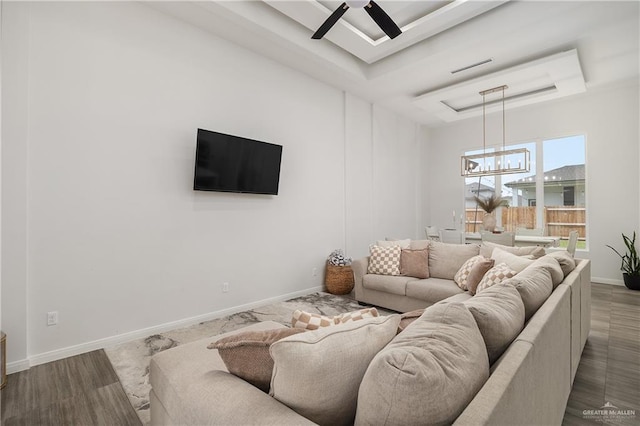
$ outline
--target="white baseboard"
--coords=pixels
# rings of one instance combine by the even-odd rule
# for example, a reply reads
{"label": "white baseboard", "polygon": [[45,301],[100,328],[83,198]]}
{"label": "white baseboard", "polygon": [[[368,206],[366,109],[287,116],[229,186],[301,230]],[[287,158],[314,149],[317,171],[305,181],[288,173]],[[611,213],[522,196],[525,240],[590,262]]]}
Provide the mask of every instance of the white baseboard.
{"label": "white baseboard", "polygon": [[30,368],[30,363],[28,359],[24,359],[24,360],[15,361],[13,362],[7,363],[6,370],[7,374],[11,374],[26,370]]}
{"label": "white baseboard", "polygon": [[[46,363],[119,344],[136,339],[146,337],[178,328],[190,326],[198,323],[215,319],[269,304],[287,300],[293,298],[303,296],[312,293],[323,291],[322,285],[304,290],[294,292],[217,311],[197,316],[125,333],[52,351],[30,356],[27,360],[11,363],[7,366],[8,373],[12,373],[9,369],[9,365],[16,364],[20,363],[20,369],[14,371],[20,371],[36,365]],[[26,362],[26,368],[21,364]]]}
{"label": "white baseboard", "polygon": [[615,285],[621,286],[625,286],[623,280],[612,279],[608,278],[595,277],[591,277],[591,281],[597,283]]}

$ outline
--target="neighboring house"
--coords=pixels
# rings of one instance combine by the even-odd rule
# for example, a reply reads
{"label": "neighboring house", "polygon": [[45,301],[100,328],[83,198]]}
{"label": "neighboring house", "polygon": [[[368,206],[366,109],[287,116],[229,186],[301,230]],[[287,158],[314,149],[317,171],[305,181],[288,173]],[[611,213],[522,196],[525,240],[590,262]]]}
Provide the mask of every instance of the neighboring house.
{"label": "neighboring house", "polygon": [[466,209],[473,208],[476,206],[475,196],[486,197],[490,195],[494,192],[494,188],[477,182],[466,184],[465,189],[465,205]]}
{"label": "neighboring house", "polygon": [[[577,165],[569,165],[548,171],[544,173],[544,200],[546,206],[577,206],[584,207],[585,203],[585,164],[579,164]],[[534,175],[529,177],[506,183],[503,185],[510,188],[521,197],[522,202],[522,206],[536,206],[536,193],[535,184],[537,176]]]}

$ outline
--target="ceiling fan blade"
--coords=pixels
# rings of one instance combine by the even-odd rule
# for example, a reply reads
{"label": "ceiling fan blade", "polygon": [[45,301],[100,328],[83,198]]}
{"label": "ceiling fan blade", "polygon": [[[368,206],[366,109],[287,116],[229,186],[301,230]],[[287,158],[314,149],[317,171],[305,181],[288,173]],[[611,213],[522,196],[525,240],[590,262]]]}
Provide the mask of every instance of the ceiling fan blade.
{"label": "ceiling fan blade", "polygon": [[368,5],[364,7],[366,11],[382,30],[388,35],[390,39],[393,39],[401,34],[402,32],[400,29],[391,18],[378,4],[371,0]]}
{"label": "ceiling fan blade", "polygon": [[349,7],[346,3],[342,3],[327,19],[313,35],[311,38],[314,39],[321,39],[334,25],[342,16],[349,8]]}

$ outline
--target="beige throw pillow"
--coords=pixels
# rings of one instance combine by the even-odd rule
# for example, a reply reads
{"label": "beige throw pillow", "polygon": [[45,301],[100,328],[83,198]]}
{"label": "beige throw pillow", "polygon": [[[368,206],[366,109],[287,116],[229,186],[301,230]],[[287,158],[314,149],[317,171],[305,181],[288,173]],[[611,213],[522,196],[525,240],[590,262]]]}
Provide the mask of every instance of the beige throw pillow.
{"label": "beige throw pillow", "polygon": [[356,411],[358,388],[365,372],[371,360],[396,334],[401,316],[394,314],[388,316],[378,317],[351,322],[335,327],[328,327],[292,336],[278,341],[271,345],[270,350],[274,363],[270,395],[309,420],[320,425],[342,425],[353,424]]}
{"label": "beige throw pillow", "polygon": [[508,246],[502,245],[495,243],[484,241],[480,247],[480,254],[486,257],[491,257],[494,248],[499,248],[504,251],[514,254],[518,256],[525,256],[530,255],[534,259],[544,256],[546,252],[543,247],[535,246]]}
{"label": "beige throw pillow", "polygon": [[467,308],[460,303],[433,304],[415,321],[374,357],[362,380],[358,393],[356,425],[441,425],[452,424],[474,397],[489,377],[489,363],[484,341],[474,318]]}
{"label": "beige throw pillow", "polygon": [[534,262],[534,260],[521,256],[516,255],[495,247],[490,258],[494,259],[496,264],[505,263],[513,270],[517,273],[521,272],[523,270]]}
{"label": "beige throw pillow", "polygon": [[516,272],[511,269],[506,263],[500,263],[495,266],[485,273],[485,274],[479,283],[475,291],[476,295],[481,292],[492,286],[500,283],[515,276]]}
{"label": "beige throw pillow", "polygon": [[207,346],[208,349],[217,349],[220,356],[229,372],[252,384],[263,391],[268,393],[273,369],[273,361],[269,353],[269,348],[271,344],[285,337],[304,332],[304,329],[280,328],[280,329],[261,331],[250,331],[238,333],[222,338]]}
{"label": "beige throw pillow", "polygon": [[375,245],[370,248],[370,257],[367,272],[368,274],[391,275],[400,275],[400,260],[401,250],[400,246],[395,245],[386,247]]}
{"label": "beige throw pillow", "polygon": [[473,244],[450,244],[432,241],[431,240],[429,248],[429,269],[430,277],[453,280],[456,273],[468,259],[479,254],[479,245]]}
{"label": "beige throw pillow", "polygon": [[424,279],[429,278],[428,257],[428,249],[419,250],[403,249],[401,250],[400,265],[400,273],[402,275]]}

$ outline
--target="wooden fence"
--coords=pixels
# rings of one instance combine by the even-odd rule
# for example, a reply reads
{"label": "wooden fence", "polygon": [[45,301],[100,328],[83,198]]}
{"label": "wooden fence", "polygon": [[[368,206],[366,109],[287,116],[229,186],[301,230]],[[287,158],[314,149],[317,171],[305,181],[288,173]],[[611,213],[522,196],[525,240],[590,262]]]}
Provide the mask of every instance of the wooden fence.
{"label": "wooden fence", "polygon": [[[562,206],[545,206],[543,214],[545,219],[543,224],[538,226],[536,218],[536,207],[501,207],[502,225],[505,231],[515,232],[517,228],[527,228],[532,229],[544,227],[544,235],[559,236],[563,238],[568,238],[569,233],[573,230],[578,231],[579,239],[586,239],[586,210],[584,207]],[[477,215],[475,207],[466,209],[466,232],[480,232],[482,225],[482,218],[486,213],[480,209],[477,210]]]}

